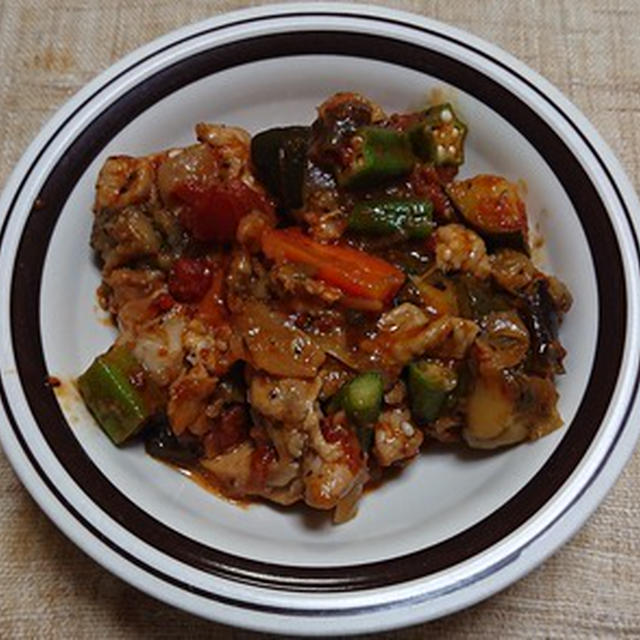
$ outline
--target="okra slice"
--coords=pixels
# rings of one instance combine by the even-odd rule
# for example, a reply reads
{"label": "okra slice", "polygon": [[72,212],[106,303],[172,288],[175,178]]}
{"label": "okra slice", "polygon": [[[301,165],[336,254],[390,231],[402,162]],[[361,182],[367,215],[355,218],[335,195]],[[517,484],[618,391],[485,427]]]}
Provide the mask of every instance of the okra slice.
{"label": "okra slice", "polygon": [[412,416],[421,425],[435,420],[438,416],[448,394],[456,387],[457,377],[454,371],[442,364],[431,360],[423,360],[408,365],[408,389]]}
{"label": "okra slice", "polygon": [[333,413],[339,410],[344,410],[357,435],[362,451],[367,451],[371,448],[374,438],[373,426],[380,416],[384,388],[381,374],[374,372],[368,372],[359,375],[349,382],[342,386],[329,402],[327,408],[327,413]]}
{"label": "okra slice", "polygon": [[464,142],[467,132],[467,127],[456,115],[450,103],[445,103],[430,107],[417,124],[409,130],[409,136],[414,154],[423,161],[432,163],[437,166],[460,166],[464,161]]}
{"label": "okra slice", "polygon": [[371,126],[358,129],[350,139],[349,144],[351,148],[351,158],[346,167],[337,170],[336,178],[340,186],[348,188],[363,188],[376,186],[380,183],[408,174],[412,169],[416,161],[409,139],[406,134],[394,130]]}
{"label": "okra slice", "polygon": [[114,346],[104,354],[98,356],[87,370],[77,380],[79,390],[86,405],[100,426],[116,445],[120,445],[137,433],[144,425],[160,408],[163,402],[163,395],[160,389],[149,377],[145,369],[125,346]]}
{"label": "okra slice", "polygon": [[376,372],[368,372],[359,375],[347,384],[342,400],[342,405],[350,421],[359,426],[369,425],[376,422],[380,414],[383,395],[383,383],[381,375]]}
{"label": "okra slice", "polygon": [[376,422],[380,414],[383,396],[383,385],[382,376],[376,372],[366,372],[357,376],[343,386],[336,392],[327,405],[327,412],[331,414],[339,410],[344,410],[349,420],[353,425],[360,426],[371,425]]}

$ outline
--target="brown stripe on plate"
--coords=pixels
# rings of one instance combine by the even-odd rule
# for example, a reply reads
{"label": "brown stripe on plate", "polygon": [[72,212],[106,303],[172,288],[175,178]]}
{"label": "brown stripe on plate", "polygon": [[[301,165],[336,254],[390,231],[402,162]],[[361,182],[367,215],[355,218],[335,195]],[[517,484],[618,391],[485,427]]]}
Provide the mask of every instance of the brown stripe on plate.
{"label": "brown stripe on plate", "polygon": [[[385,37],[356,33],[320,31],[269,35],[215,47],[181,60],[146,79],[104,110],[83,130],[48,176],[39,196],[47,207],[27,219],[20,242],[11,289],[12,338],[20,378],[31,409],[50,448],[74,480],[104,512],[143,541],[181,562],[224,578],[269,588],[296,591],[346,591],[390,585],[424,576],[466,560],[493,545],[534,515],[569,477],[591,443],[608,408],[622,358],[626,324],[626,300],[624,275],[619,248],[606,209],[581,165],[547,123],[515,95],[479,71],[438,51]],[[596,355],[585,395],[563,440],[539,472],[517,494],[481,522],[440,543],[401,557],[362,565],[334,567],[294,567],[255,561],[220,551],[181,534],[150,516],[120,493],[86,455],[69,428],[51,389],[42,385],[46,375],[39,325],[40,313],[39,303],[42,272],[51,234],[73,186],[111,137],[152,104],[174,91],[205,76],[249,62],[303,54],[331,54],[360,57],[394,63],[439,78],[476,97],[505,118],[539,151],[563,186],[579,216],[590,247],[597,280],[599,300],[599,324]],[[136,564],[157,575],[157,570],[135,559]],[[107,541],[114,550],[131,560],[115,543]]]}

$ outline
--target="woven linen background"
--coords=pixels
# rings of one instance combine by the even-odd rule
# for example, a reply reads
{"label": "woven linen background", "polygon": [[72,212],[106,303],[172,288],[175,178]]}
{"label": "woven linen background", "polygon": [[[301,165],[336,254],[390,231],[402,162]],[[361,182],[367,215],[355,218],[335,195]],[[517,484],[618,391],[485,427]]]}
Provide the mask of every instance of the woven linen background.
{"label": "woven linen background", "polygon": [[[598,129],[620,159],[636,188],[640,187],[640,0],[497,0],[393,0],[384,5],[417,12],[455,25],[496,43],[545,76],[576,103]],[[0,0],[0,185],[4,183],[17,160],[45,121],[85,83],[129,51],[172,29],[229,10],[263,3],[234,0],[165,0]],[[255,634],[204,621],[153,600],[109,574],[60,534],[29,497],[0,452],[0,638],[64,638],[258,638]],[[496,596],[468,610],[431,623],[378,636],[406,640],[428,636],[454,638],[640,637],[640,455],[636,453],[611,493],[578,535],[537,570]],[[1,291],[0,299],[5,305],[8,292]]]}

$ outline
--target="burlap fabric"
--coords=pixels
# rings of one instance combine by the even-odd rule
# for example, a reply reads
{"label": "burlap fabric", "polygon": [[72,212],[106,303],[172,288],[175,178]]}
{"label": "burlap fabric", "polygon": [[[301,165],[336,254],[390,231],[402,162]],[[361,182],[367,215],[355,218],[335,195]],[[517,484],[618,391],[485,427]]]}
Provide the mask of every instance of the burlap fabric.
{"label": "burlap fabric", "polygon": [[[555,83],[593,122],[621,160],[637,188],[640,184],[640,3],[636,0],[480,0],[393,0],[385,4],[430,16],[463,28],[500,45]],[[226,11],[259,3],[242,0],[177,1],[107,0],[0,0],[0,185],[4,183],[19,156],[52,113],[87,81],[132,49],[172,29]],[[383,635],[387,638],[415,638],[431,635],[450,638],[640,637],[640,464],[637,453],[604,503],[575,538],[537,570],[502,593],[466,611],[432,623]],[[256,635],[197,619],[145,596],[102,569],[69,542],[36,507],[0,453],[0,637],[95,638],[165,637],[170,638],[248,638]],[[7,293],[0,292],[4,304]]]}

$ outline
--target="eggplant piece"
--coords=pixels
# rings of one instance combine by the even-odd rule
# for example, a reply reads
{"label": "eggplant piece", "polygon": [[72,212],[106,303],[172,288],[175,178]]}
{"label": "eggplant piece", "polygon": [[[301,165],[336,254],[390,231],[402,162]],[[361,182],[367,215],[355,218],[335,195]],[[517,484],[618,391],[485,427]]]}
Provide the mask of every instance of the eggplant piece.
{"label": "eggplant piece", "polygon": [[566,352],[558,340],[558,314],[552,297],[549,291],[549,284],[545,278],[537,278],[523,293],[521,313],[531,337],[531,348],[530,361],[527,368],[534,372],[543,375],[564,373],[564,368],[562,362]]}
{"label": "eggplant piece", "polygon": [[286,212],[300,208],[303,203],[303,188],[307,165],[307,157],[311,135],[311,127],[299,126],[282,127],[265,130],[253,137],[251,141],[251,158],[259,179],[263,182],[270,194],[275,197],[281,206],[282,210]]}
{"label": "eggplant piece", "polygon": [[340,92],[327,99],[318,109],[318,117],[312,125],[312,141],[309,155],[312,162],[327,170],[333,171],[334,167],[341,162],[343,145],[359,128],[371,125],[376,120],[381,119],[384,115],[379,107],[359,94],[350,92]]}
{"label": "eggplant piece", "polygon": [[482,320],[483,329],[476,341],[476,348],[483,354],[484,366],[491,366],[498,370],[509,369],[517,366],[524,361],[529,351],[530,339],[528,331],[516,310],[498,312],[491,312]]}
{"label": "eggplant piece", "polygon": [[196,462],[205,454],[200,441],[190,436],[182,436],[178,438],[173,432],[165,414],[160,414],[152,423],[146,433],[145,442],[145,449],[148,454],[155,458],[176,464],[187,464]]}
{"label": "eggplant piece", "polygon": [[524,203],[519,196],[516,185],[499,176],[481,174],[469,179],[453,182],[444,189],[458,212],[467,224],[483,237],[489,248],[493,250],[500,247],[507,247],[519,250],[529,254],[527,217]]}
{"label": "eggplant piece", "polygon": [[487,281],[480,280],[468,274],[462,274],[454,278],[457,302],[460,316],[462,317],[479,321],[492,312],[507,311],[512,308],[507,299],[502,294],[495,292]]}

